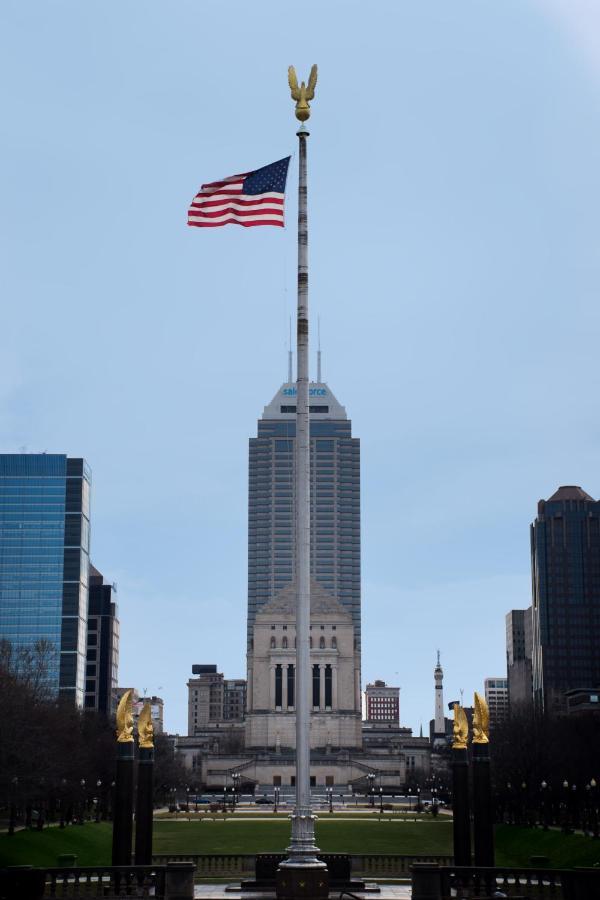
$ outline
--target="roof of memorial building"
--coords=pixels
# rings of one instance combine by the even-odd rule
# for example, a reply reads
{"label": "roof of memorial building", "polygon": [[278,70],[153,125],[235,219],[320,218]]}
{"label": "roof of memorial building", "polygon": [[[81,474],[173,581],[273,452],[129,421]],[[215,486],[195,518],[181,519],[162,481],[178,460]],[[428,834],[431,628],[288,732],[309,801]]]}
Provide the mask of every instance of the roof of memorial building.
{"label": "roof of memorial building", "polygon": [[[324,614],[331,615],[351,621],[351,617],[335,597],[330,594],[315,580],[311,580],[310,588],[311,602],[311,614]],[[287,585],[260,609],[257,613],[257,620],[264,617],[269,618],[274,614],[287,614],[294,615],[296,608],[296,585],[293,581]]]}

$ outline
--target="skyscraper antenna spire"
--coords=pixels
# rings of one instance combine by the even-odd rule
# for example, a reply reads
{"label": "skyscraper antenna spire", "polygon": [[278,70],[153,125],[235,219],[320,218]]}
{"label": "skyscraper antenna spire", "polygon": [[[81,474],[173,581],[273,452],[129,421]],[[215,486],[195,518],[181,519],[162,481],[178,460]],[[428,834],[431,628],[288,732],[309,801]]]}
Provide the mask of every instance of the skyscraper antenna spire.
{"label": "skyscraper antenna spire", "polygon": [[289,322],[289,332],[288,355],[288,378],[287,380],[289,384],[293,381],[293,362],[292,339],[292,318],[290,315]]}
{"label": "skyscraper antenna spire", "polygon": [[322,379],[321,364],[321,344],[320,321],[320,315],[318,318],[318,340],[317,363],[317,383],[321,383]]}
{"label": "skyscraper antenna spire", "polygon": [[437,666],[440,667],[440,651],[438,648],[437,653]]}

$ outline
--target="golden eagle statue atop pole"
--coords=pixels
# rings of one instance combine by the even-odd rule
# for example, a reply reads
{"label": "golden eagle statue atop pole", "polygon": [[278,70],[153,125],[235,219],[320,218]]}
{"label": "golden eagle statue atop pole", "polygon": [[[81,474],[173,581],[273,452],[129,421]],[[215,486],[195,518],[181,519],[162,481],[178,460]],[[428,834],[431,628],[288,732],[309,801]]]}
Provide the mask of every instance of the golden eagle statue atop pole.
{"label": "golden eagle statue atop pole", "polygon": [[467,716],[465,711],[460,704],[455,703],[453,708],[454,712],[453,739],[452,749],[457,750],[463,750],[467,748],[468,736],[469,729]]}
{"label": "golden eagle statue atop pole", "polygon": [[489,712],[487,702],[479,693],[475,692],[474,697],[474,703],[475,709],[473,719],[473,743],[478,744],[489,744]]}
{"label": "golden eagle statue atop pole", "polygon": [[307,86],[303,80],[299,87],[295,69],[292,65],[288,69],[288,80],[292,97],[296,102],[295,114],[298,120],[303,123],[310,117],[310,106],[308,101],[313,100],[317,79],[317,65],[312,65]]}
{"label": "golden eagle statue atop pole", "polygon": [[116,715],[117,731],[117,743],[126,743],[133,742],[133,709],[132,690],[128,689],[122,696],[118,706]]}
{"label": "golden eagle statue atop pole", "polygon": [[146,702],[143,707],[138,720],[138,725],[139,747],[150,749],[154,747],[154,729],[151,714],[151,706],[149,702]]}

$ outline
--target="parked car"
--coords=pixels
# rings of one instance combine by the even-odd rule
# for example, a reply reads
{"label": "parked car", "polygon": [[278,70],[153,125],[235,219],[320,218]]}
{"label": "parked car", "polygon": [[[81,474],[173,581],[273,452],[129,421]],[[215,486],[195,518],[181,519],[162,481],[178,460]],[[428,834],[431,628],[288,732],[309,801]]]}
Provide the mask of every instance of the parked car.
{"label": "parked car", "polygon": [[255,804],[268,804],[272,805],[274,801],[265,796],[256,799],[254,800]]}

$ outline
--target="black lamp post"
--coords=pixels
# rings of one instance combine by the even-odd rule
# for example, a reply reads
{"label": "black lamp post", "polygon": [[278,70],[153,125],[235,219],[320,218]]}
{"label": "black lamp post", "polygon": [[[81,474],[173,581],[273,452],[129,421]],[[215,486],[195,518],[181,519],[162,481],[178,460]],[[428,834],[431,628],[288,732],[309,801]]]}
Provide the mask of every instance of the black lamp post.
{"label": "black lamp post", "polygon": [[546,832],[548,829],[548,792],[547,794],[548,785],[545,780],[541,782],[540,788],[541,790],[540,796],[541,810],[541,816],[543,828]]}
{"label": "black lamp post", "polygon": [[81,792],[81,812],[79,820],[79,823],[82,827],[85,823],[86,799],[86,782],[83,778],[80,780]]}
{"label": "black lamp post", "polygon": [[101,792],[102,782],[99,778],[96,783],[97,792],[96,793],[96,812],[95,819],[96,823],[99,823],[101,818]]}
{"label": "black lamp post", "polygon": [[59,827],[64,830],[65,824],[65,818],[66,790],[67,780],[63,777],[60,782],[59,803]]}
{"label": "black lamp post", "polygon": [[278,812],[279,796],[280,789],[277,785],[274,788],[274,804],[273,813],[275,814]]}
{"label": "black lamp post", "polygon": [[16,822],[17,802],[18,777],[16,776],[11,779],[10,788],[10,801],[9,820],[8,835],[14,835]]}
{"label": "black lamp post", "polygon": [[416,808],[415,806],[416,811],[420,813],[422,811],[421,796],[421,789],[419,785],[416,790],[417,794],[417,801]]}
{"label": "black lamp post", "polygon": [[569,784],[565,778],[562,785],[563,789],[562,814],[562,829],[563,833],[568,834],[569,832],[569,807],[570,803]]}
{"label": "black lamp post", "polygon": [[577,784],[571,784],[571,820],[573,829],[578,828],[580,824],[579,817],[579,796],[577,792]]}
{"label": "black lamp post", "polygon": [[111,782],[109,796],[109,807],[108,814],[110,820],[113,820],[114,814],[114,796],[116,783],[113,779]]}
{"label": "black lamp post", "polygon": [[333,813],[333,788],[331,787],[326,787],[326,793],[328,802],[329,810],[329,814]]}
{"label": "black lamp post", "polygon": [[380,785],[379,791],[380,809],[380,814],[384,813],[383,812],[383,789]]}
{"label": "black lamp post", "polygon": [[367,779],[370,798],[370,805],[373,806],[374,804],[374,799],[373,792],[374,794],[373,784],[376,777],[374,773],[369,773],[366,777]]}
{"label": "black lamp post", "polygon": [[237,806],[238,800],[238,793],[241,774],[238,772],[232,774],[233,786],[233,810]]}
{"label": "black lamp post", "polygon": [[598,839],[599,835],[598,826],[598,805],[597,782],[593,777],[590,781],[591,818],[591,825],[592,835],[594,839]]}

